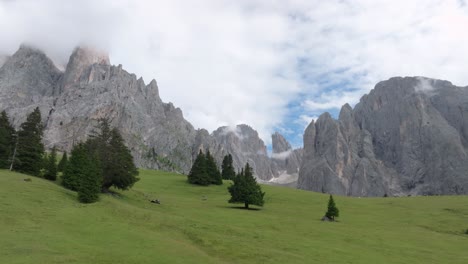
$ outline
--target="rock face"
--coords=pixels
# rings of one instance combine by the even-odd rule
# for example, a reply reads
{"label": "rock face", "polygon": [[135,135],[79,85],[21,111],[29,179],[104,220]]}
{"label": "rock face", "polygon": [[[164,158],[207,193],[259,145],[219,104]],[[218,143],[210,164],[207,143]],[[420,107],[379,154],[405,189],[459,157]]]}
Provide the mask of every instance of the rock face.
{"label": "rock face", "polygon": [[209,149],[220,165],[224,155],[229,153],[233,155],[234,165],[239,171],[248,161],[254,169],[254,173],[259,179],[267,180],[279,175],[267,154],[266,147],[256,131],[247,125],[240,125],[234,128],[222,127],[210,134],[204,129],[196,130],[183,116],[182,111],[171,103],[164,103],[159,96],[158,84],[153,79],[148,85],[140,78],[123,70],[121,65],[112,66],[107,55],[89,48],[77,47],[71,56],[64,72],[57,69],[49,58],[39,50],[23,45],[15,54],[8,58],[0,69],[0,110],[5,109],[17,128],[35,107],[39,107],[45,124],[44,142],[47,147],[55,146],[61,151],[70,151],[75,143],[85,140],[95,128],[100,118],[109,118],[112,126],[119,128],[134,157],[137,166],[145,168],[154,168],[187,173],[200,149]]}
{"label": "rock face", "polygon": [[272,161],[276,168],[275,168],[278,172],[278,177],[272,181],[277,183],[286,184],[296,182],[297,180],[302,157],[302,149],[297,149],[293,150],[291,146],[282,135],[276,132],[276,133],[272,135],[272,153],[271,157]]}
{"label": "rock face", "polygon": [[297,188],[343,195],[362,196],[374,196],[411,194],[419,195],[454,194],[468,194],[468,188],[468,129],[468,87],[455,87],[450,82],[417,77],[396,77],[380,83],[367,95],[363,96],[353,110],[349,105],[345,105],[341,110],[338,120],[334,120],[328,113],[323,114],[309,125],[304,134],[304,151]]}

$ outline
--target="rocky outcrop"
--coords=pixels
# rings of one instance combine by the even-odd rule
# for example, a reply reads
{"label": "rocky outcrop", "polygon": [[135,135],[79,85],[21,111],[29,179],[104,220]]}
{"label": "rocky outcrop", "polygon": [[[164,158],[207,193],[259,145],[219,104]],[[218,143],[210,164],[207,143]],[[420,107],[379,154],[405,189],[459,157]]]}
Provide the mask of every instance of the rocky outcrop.
{"label": "rocky outcrop", "polygon": [[297,181],[300,166],[302,157],[302,149],[297,149],[293,150],[291,146],[287,140],[280,134],[276,132],[272,136],[272,151],[271,160],[275,167],[278,172],[278,177],[273,180],[274,182],[284,184],[290,184]]}
{"label": "rocky outcrop", "polygon": [[466,131],[468,122],[468,88],[453,86],[450,82],[417,77],[397,78],[379,83],[368,95],[363,96],[353,110],[348,104],[342,107],[338,120],[334,120],[327,112],[309,125],[304,134],[304,152],[298,182],[298,188],[336,194],[358,196],[374,196],[412,194],[418,195],[453,194],[468,194],[468,164]]}

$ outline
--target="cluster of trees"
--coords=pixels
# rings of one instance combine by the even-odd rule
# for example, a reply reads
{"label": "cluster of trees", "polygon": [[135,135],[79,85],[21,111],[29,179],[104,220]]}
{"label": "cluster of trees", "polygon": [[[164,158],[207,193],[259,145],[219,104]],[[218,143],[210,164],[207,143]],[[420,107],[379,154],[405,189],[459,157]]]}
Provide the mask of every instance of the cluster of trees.
{"label": "cluster of trees", "polygon": [[69,160],[66,151],[57,165],[57,151],[54,146],[48,155],[42,142],[43,130],[39,108],[28,115],[26,121],[20,125],[20,130],[16,132],[4,110],[0,115],[0,168],[14,170],[28,175],[37,176],[53,181],[57,179],[58,172],[62,172],[62,183],[65,187],[78,192],[78,197],[81,202],[88,203],[97,201],[100,192],[108,192],[111,187],[125,190],[131,187],[137,181],[138,171],[134,163],[130,151],[126,146],[120,132],[115,128],[111,128],[107,119],[100,120],[99,131],[89,136],[88,140],[73,147]]}
{"label": "cluster of trees", "polygon": [[106,119],[100,120],[99,130],[92,135],[85,141],[74,146],[71,152],[71,156],[65,167],[62,178],[62,184],[67,188],[78,192],[78,197],[81,202],[86,203],[95,202],[98,198],[100,192],[108,192],[111,187],[126,190],[132,187],[134,183],[138,181],[138,170],[135,165],[129,149],[125,146],[124,141],[118,129],[110,127],[109,121]]}
{"label": "cluster of trees", "polygon": [[229,154],[224,157],[222,164],[222,171],[221,174],[215,160],[208,149],[205,154],[200,150],[188,176],[188,182],[192,184],[202,185],[205,186],[211,184],[222,185],[222,179],[230,180],[234,181],[232,185],[228,187],[231,197],[228,203],[242,203],[247,210],[250,205],[264,206],[264,193],[254,177],[252,169],[248,163],[246,165],[240,172],[236,174],[234,169],[232,156]]}
{"label": "cluster of trees", "polygon": [[188,177],[188,183],[206,186],[212,184],[220,185],[224,182],[222,182],[221,174],[214,158],[208,149],[205,155],[201,149],[198,155],[193,164]]}
{"label": "cluster of trees", "polygon": [[43,126],[41,122],[41,115],[38,107],[33,112],[28,115],[26,121],[20,125],[20,130],[16,131],[12,125],[5,111],[0,114],[0,164],[1,168],[8,169],[35,176],[40,176],[43,171],[44,165],[45,148],[41,141],[43,134]]}

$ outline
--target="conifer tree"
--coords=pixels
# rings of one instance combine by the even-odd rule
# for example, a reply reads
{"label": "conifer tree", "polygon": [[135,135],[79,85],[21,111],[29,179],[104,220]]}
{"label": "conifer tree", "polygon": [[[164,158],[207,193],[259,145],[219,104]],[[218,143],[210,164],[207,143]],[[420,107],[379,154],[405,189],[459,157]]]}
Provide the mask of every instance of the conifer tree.
{"label": "conifer tree", "polygon": [[43,164],[44,146],[41,141],[43,134],[43,126],[41,122],[41,114],[38,107],[33,112],[28,115],[26,120],[20,127],[18,134],[18,139],[16,159],[13,168],[15,170],[27,174],[39,176]]}
{"label": "conifer tree", "polygon": [[2,111],[0,115],[0,168],[5,169],[9,168],[13,158],[14,149],[16,144],[16,132],[11,124],[7,115],[5,111]]}
{"label": "conifer tree", "polygon": [[101,185],[102,179],[101,174],[101,170],[99,166],[99,160],[97,154],[91,155],[88,154],[83,160],[87,166],[83,169],[83,173],[79,179],[79,184],[77,189],[78,191],[78,200],[82,203],[91,203],[96,202],[99,198],[99,194],[101,191]]}
{"label": "conifer tree", "polygon": [[204,185],[205,186],[210,184],[211,182],[210,177],[207,170],[206,162],[206,158],[202,151],[203,150],[200,150],[198,155],[193,164],[190,172],[188,176],[188,182],[192,184]]}
{"label": "conifer tree", "polygon": [[106,153],[106,156],[102,156],[99,160],[104,160],[106,166],[103,172],[103,183],[102,185],[103,191],[107,191],[112,186],[122,190],[126,190],[132,187],[134,183],[139,180],[137,177],[139,173],[133,161],[133,158],[129,149],[125,146],[124,141],[119,131],[114,127],[110,132],[110,139],[108,145],[104,147],[107,149],[100,153]]}
{"label": "conifer tree", "polygon": [[225,156],[222,163],[222,179],[229,180],[233,180],[236,175],[235,170],[233,166],[233,160],[231,154],[229,154]]}
{"label": "conifer tree", "polygon": [[339,217],[339,211],[335,204],[334,200],[332,195],[330,195],[328,203],[327,211],[325,216],[330,219],[334,221],[335,219],[335,217]]}
{"label": "conifer tree", "polygon": [[210,183],[218,185],[222,185],[222,179],[221,174],[219,170],[218,166],[214,158],[211,154],[209,150],[210,149],[207,149],[206,154],[206,164],[207,172],[210,178]]}
{"label": "conifer tree", "polygon": [[48,155],[47,155],[45,167],[44,178],[53,181],[55,181],[57,177],[57,156],[56,149],[57,148],[53,147],[50,154]]}
{"label": "conifer tree", "polygon": [[64,152],[64,153],[61,160],[60,161],[57,167],[58,172],[64,172],[66,166],[68,162],[68,159],[67,152]]}
{"label": "conifer tree", "polygon": [[88,151],[84,143],[79,143],[73,147],[71,152],[71,156],[65,169],[62,176],[62,185],[67,188],[71,190],[77,191],[79,187],[81,179],[86,172],[86,168],[89,164],[88,155]]}
{"label": "conifer tree", "polygon": [[261,191],[261,186],[257,183],[252,173],[252,169],[248,163],[247,163],[245,167],[234,179],[234,183],[227,188],[231,195],[231,199],[227,202],[232,203],[243,203],[245,209],[248,209],[250,204],[260,206],[264,206],[264,197],[265,193]]}

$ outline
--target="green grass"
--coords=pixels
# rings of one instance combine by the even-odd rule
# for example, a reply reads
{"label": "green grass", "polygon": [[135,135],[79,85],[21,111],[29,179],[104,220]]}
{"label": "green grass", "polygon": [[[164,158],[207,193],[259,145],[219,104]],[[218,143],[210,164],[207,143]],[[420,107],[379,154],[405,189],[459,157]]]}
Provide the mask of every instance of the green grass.
{"label": "green grass", "polygon": [[[341,216],[336,223],[321,222],[320,218],[324,215],[328,199],[326,195],[280,187],[263,186],[266,196],[265,207],[260,210],[241,210],[228,203],[227,181],[223,186],[200,187],[188,185],[185,176],[170,173],[141,170],[141,179],[131,191],[121,192],[121,196],[103,195],[98,203],[87,205],[77,203],[76,194],[48,181],[32,177],[32,182],[23,181],[27,176],[0,170],[0,263],[244,263],[468,263],[468,235],[463,234],[468,227],[468,196],[456,196],[387,198],[364,198],[334,197]],[[151,204],[148,200],[157,198],[163,201],[161,205]]]}

